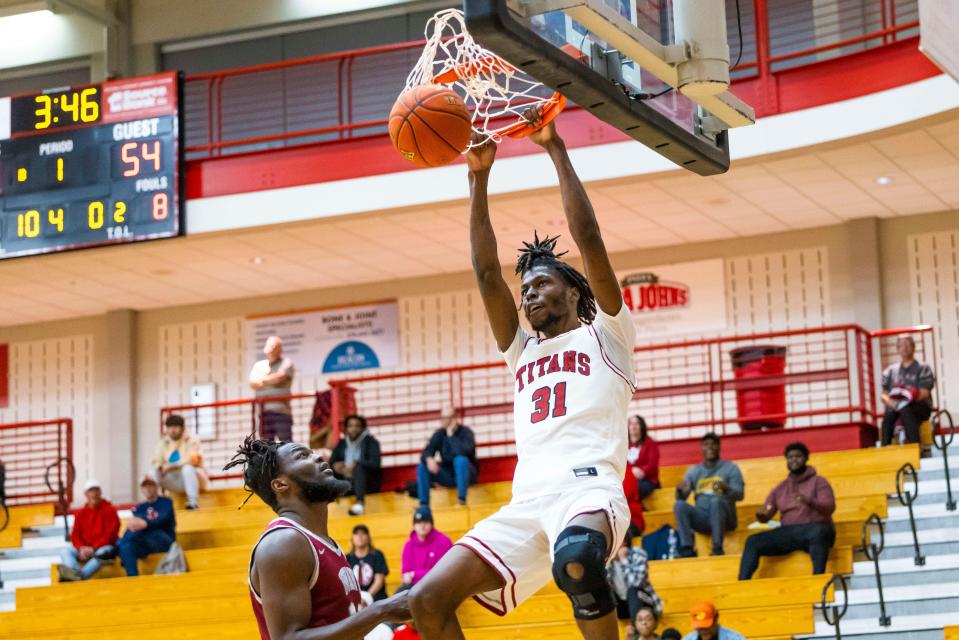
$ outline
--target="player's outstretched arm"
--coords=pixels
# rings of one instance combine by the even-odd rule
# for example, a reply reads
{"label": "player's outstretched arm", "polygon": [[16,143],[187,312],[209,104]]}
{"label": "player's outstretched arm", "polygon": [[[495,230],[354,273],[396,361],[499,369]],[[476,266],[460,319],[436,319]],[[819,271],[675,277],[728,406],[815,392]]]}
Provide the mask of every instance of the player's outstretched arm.
{"label": "player's outstretched arm", "polygon": [[513,297],[502,275],[494,231],[490,221],[488,202],[488,185],[490,170],[495,157],[496,145],[490,141],[467,152],[466,159],[469,172],[470,194],[470,236],[473,267],[493,334],[500,351],[506,351],[513,342],[519,322],[518,315]]}
{"label": "player's outstretched arm", "polygon": [[383,621],[402,622],[411,618],[407,601],[407,591],[378,602],[337,623],[318,628],[307,628],[311,615],[310,579],[315,563],[314,556],[302,534],[295,532],[278,531],[264,538],[256,550],[255,569],[265,617],[271,638],[275,640],[353,640],[361,638]]}
{"label": "player's outstretched arm", "polygon": [[[581,254],[584,263],[585,273],[598,305],[607,315],[616,315],[623,305],[622,294],[609,259],[593,209],[586,192],[572,165],[563,140],[557,132],[553,121],[529,135],[530,140],[543,147],[549,155],[557,171],[564,210],[570,232]],[[524,112],[524,117],[533,124],[538,124],[541,117],[540,107],[533,107]]]}

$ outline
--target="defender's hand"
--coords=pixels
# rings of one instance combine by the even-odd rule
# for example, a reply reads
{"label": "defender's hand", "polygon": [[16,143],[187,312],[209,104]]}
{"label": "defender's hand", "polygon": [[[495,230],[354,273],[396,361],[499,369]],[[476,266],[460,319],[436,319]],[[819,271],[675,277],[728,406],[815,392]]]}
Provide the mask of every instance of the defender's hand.
{"label": "defender's hand", "polygon": [[[488,141],[480,145],[472,147],[465,155],[466,161],[469,171],[473,173],[489,171],[493,164],[495,159],[496,149],[496,143],[489,139]],[[479,136],[474,132],[472,135],[472,141],[474,144],[479,140]]]}
{"label": "defender's hand", "polygon": [[382,613],[386,621],[396,623],[404,623],[412,618],[409,606],[409,596],[410,590],[406,589],[394,595],[378,602],[378,606],[382,609]]}
{"label": "defender's hand", "polygon": [[[546,147],[553,143],[561,141],[555,127],[555,121],[552,121],[540,129],[529,134],[528,138],[533,142],[541,146]],[[534,126],[539,126],[542,120],[542,106],[538,105],[524,110],[523,117],[528,123]]]}

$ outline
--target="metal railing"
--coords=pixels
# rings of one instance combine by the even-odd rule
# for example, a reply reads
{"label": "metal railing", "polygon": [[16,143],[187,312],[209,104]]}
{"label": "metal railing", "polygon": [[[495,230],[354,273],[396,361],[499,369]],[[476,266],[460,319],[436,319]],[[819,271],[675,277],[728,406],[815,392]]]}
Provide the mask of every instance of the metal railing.
{"label": "metal railing", "polygon": [[[663,441],[698,437],[709,431],[734,435],[759,423],[780,424],[787,429],[876,424],[871,339],[866,331],[854,324],[801,330],[761,333],[636,347],[634,358],[638,388],[629,410],[643,414],[656,438]],[[424,444],[438,425],[441,407],[450,403],[460,408],[460,418],[474,430],[481,459],[515,455],[513,428],[513,380],[502,361],[446,368],[346,377],[326,381],[332,390],[349,388],[356,409],[367,418],[371,431],[380,440],[385,468],[416,463]],[[201,436],[207,468],[216,474],[245,436],[256,430],[258,409],[254,399],[234,399],[206,404],[163,407],[160,413],[160,425],[170,413],[182,413],[191,432]],[[786,347],[785,365],[781,374],[752,378],[738,377],[729,352],[737,348],[756,344]],[[299,394],[288,397],[294,418],[293,439],[307,443],[314,394]],[[746,416],[740,413],[741,397],[777,389],[785,393],[780,408]],[[337,427],[354,404],[332,403],[330,421]],[[332,398],[343,398],[343,393],[332,393]]]}
{"label": "metal railing", "polygon": [[[389,111],[424,43],[418,40],[190,76],[186,79],[184,113],[186,154],[191,159],[318,142],[330,142],[385,133]],[[749,91],[763,98],[754,105],[759,116],[781,113],[778,75],[803,67],[916,38],[918,33],[917,0],[873,0],[814,4],[804,0],[794,0],[771,3],[766,0],[727,0],[727,28],[733,60],[742,48],[741,60],[732,73],[734,93],[737,83],[749,83]],[[736,14],[739,6],[743,36],[740,44]]]}
{"label": "metal railing", "polygon": [[[925,558],[921,553],[913,507],[914,502],[918,495],[919,481],[918,475],[912,464],[907,462],[897,470],[896,479],[896,490],[898,499],[902,505],[906,506],[908,510],[910,526],[914,545],[914,565],[919,566],[925,566]],[[912,482],[912,490],[906,485]]]}
{"label": "metal railing", "polygon": [[76,477],[76,471],[72,461],[66,457],[62,457],[53,462],[46,467],[44,475],[44,483],[50,492],[56,494],[60,513],[63,517],[65,541],[70,542],[70,533],[69,520],[67,516],[72,499],[72,492]]}
{"label": "metal railing", "polygon": [[[932,418],[931,424],[933,429],[933,445],[942,452],[947,496],[946,507],[947,511],[955,511],[957,507],[957,503],[953,496],[951,486],[951,480],[948,456],[948,450],[955,436],[955,426],[951,415],[947,410],[943,409],[937,412]],[[944,433],[942,425],[942,419],[944,415],[948,422],[948,431]],[[948,433],[948,439],[945,438]]]}
{"label": "metal railing", "polygon": [[[830,625],[834,627],[836,640],[841,640],[842,636],[840,626],[840,622],[847,612],[848,606],[848,586],[845,576],[841,574],[835,574],[823,587],[820,606],[824,620]],[[835,601],[839,599],[836,587],[837,583],[841,587],[842,595],[842,603],[841,608]],[[832,602],[829,602],[828,598],[831,589],[834,596]]]}
{"label": "metal railing", "polygon": [[[884,548],[884,524],[877,514],[873,513],[863,523],[861,534],[862,549],[867,559],[873,561],[880,608],[879,625],[887,627],[891,625],[891,617],[887,614],[884,597],[879,559]],[[873,535],[873,528],[877,532],[878,536]],[[877,536],[880,543],[874,543]]]}
{"label": "metal railing", "polygon": [[[6,503],[10,506],[27,504],[59,502],[60,498],[58,491],[46,485],[45,480],[46,469],[51,460],[73,460],[73,421],[69,418],[60,418],[52,420],[33,421],[5,424],[0,424],[0,459],[5,465],[5,481]],[[69,505],[73,500],[73,486],[71,482],[66,488]]]}

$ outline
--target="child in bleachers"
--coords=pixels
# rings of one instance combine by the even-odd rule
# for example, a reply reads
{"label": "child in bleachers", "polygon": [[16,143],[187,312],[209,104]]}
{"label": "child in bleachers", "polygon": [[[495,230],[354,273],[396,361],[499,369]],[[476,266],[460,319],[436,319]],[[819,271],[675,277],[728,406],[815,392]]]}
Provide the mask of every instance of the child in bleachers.
{"label": "child in bleachers", "polygon": [[617,618],[624,620],[635,620],[637,614],[642,607],[651,608],[658,616],[662,611],[662,601],[653,588],[648,577],[648,560],[646,552],[640,547],[632,545],[633,539],[628,531],[615,556],[607,568],[607,577],[612,589],[617,608]]}

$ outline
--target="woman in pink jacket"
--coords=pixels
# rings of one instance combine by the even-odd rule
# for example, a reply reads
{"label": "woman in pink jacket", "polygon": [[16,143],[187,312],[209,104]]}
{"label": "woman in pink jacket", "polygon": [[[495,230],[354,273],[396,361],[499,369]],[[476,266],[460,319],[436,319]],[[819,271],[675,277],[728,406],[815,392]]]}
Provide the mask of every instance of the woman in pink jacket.
{"label": "woman in pink jacket", "polygon": [[402,577],[402,584],[399,590],[409,588],[421,580],[428,572],[452,546],[451,539],[434,528],[432,514],[430,508],[426,506],[420,506],[414,514],[413,523],[413,530],[403,549],[401,565]]}

